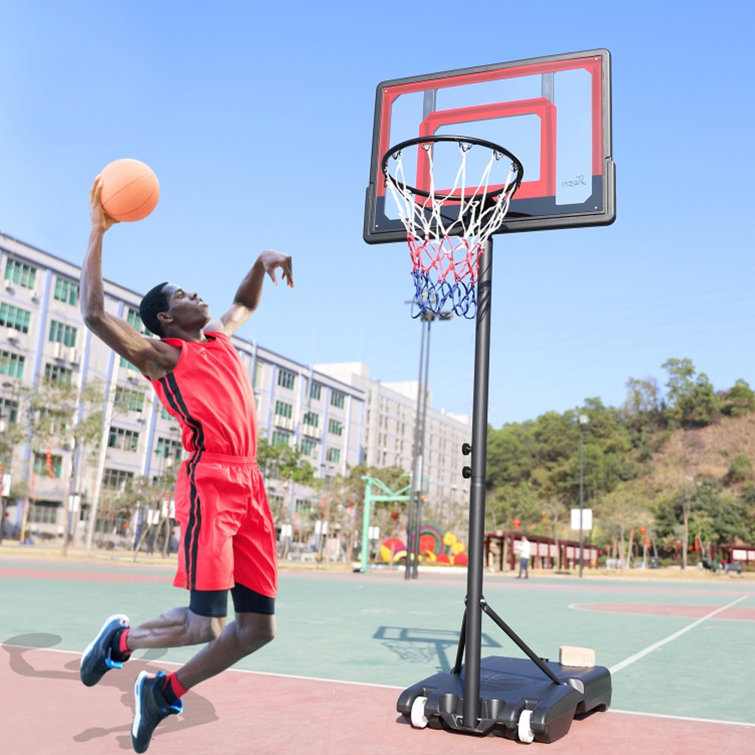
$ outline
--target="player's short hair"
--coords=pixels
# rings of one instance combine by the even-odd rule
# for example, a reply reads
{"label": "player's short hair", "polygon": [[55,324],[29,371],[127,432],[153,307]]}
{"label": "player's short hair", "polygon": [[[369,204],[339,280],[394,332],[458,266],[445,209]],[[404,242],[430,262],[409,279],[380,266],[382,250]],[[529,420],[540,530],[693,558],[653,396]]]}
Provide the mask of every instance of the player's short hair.
{"label": "player's short hair", "polygon": [[168,283],[167,281],[156,285],[142,298],[139,309],[141,319],[145,326],[154,334],[160,337],[164,336],[160,321],[157,315],[161,312],[167,312],[170,307],[169,301],[167,296],[162,290]]}

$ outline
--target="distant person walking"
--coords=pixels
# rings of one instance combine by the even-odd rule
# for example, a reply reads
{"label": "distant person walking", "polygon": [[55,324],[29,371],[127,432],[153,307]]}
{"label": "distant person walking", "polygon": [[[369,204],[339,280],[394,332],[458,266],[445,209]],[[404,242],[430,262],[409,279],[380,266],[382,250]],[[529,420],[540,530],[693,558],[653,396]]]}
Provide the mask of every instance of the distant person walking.
{"label": "distant person walking", "polygon": [[522,577],[522,573],[524,573],[524,578],[528,580],[528,571],[529,561],[531,554],[531,545],[526,536],[523,536],[520,545],[520,564],[519,573],[516,578],[518,579]]}

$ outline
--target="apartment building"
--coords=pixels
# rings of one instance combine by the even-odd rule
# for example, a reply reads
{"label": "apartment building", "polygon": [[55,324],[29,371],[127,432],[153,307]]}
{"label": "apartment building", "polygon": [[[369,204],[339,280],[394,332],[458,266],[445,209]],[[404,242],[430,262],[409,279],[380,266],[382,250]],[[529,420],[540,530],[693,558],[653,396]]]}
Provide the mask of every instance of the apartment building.
{"label": "apartment building", "polygon": [[[0,457],[6,487],[3,491],[5,533],[22,528],[51,538],[63,534],[66,522],[75,537],[83,538],[91,505],[106,500],[108,491],[117,491],[141,477],[155,483],[177,467],[184,454],[177,424],[162,408],[148,382],[131,364],[116,355],[85,328],[79,309],[79,266],[0,233],[0,425],[3,440]],[[342,474],[362,461],[362,433],[364,418],[364,395],[359,389],[235,335],[233,341],[252,378],[257,405],[259,435],[274,443],[288,443],[300,449],[318,478]],[[75,455],[70,432],[51,433],[46,442],[19,428],[33,425],[27,412],[30,397],[50,383],[75,387],[80,400],[84,386],[98,385],[102,387],[103,415],[101,453],[80,447]],[[269,479],[267,483],[271,505],[279,511],[307,512],[320,503],[316,488]],[[142,294],[105,280],[106,310],[125,319],[147,336],[137,311]],[[32,502],[24,517],[24,499]],[[69,517],[66,504],[76,513]],[[37,415],[47,409],[37,406]]]}
{"label": "apartment building", "polygon": [[[408,471],[412,471],[419,385],[417,381],[399,382],[383,382],[371,378],[368,365],[361,363],[332,363],[315,365],[317,369],[361,390],[365,396],[366,409],[363,435],[366,465],[380,468],[397,465]],[[469,501],[470,480],[462,478],[462,468],[470,461],[461,454],[462,443],[471,443],[471,417],[456,415],[432,408],[431,391],[428,387],[422,460],[423,489],[429,510],[445,526],[457,520],[459,511],[465,511]]]}
{"label": "apartment building", "polygon": [[[85,328],[79,309],[79,266],[0,233],[0,426],[4,524],[5,535],[26,523],[28,531],[47,537],[61,537],[66,526],[77,540],[86,537],[92,505],[99,511],[115,493],[142,479],[155,486],[175,471],[184,455],[178,426],[160,405],[150,385],[131,364],[116,355]],[[397,465],[408,471],[412,469],[417,383],[386,383],[371,379],[366,364],[308,365],[272,351],[255,342],[233,336],[234,343],[251,376],[257,404],[259,438],[296,447],[313,468],[316,479],[345,475],[360,462],[377,468]],[[471,438],[471,420],[433,409],[428,400],[423,475],[426,500],[449,522],[468,505],[469,483],[460,476],[464,461],[459,448]],[[49,384],[73,386],[78,404],[74,423],[85,420],[86,411],[102,413],[99,451],[82,443],[74,446],[71,432],[52,432],[46,441],[30,434],[29,398]],[[269,502],[281,520],[316,519],[322,495],[318,488],[267,477]],[[142,294],[105,280],[106,308],[146,334],[137,309]],[[87,408],[82,396],[87,385],[101,388],[101,404]],[[160,501],[153,501],[156,511],[167,507]],[[37,415],[48,410],[37,405]]]}

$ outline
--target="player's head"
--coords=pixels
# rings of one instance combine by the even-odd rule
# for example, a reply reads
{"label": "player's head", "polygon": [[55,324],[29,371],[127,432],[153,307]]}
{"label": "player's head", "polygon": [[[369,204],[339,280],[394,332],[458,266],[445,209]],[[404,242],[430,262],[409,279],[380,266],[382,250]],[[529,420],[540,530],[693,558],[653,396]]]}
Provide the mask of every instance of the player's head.
{"label": "player's head", "polygon": [[152,333],[160,337],[164,336],[158,314],[162,312],[167,312],[170,308],[170,303],[167,295],[164,290],[169,282],[162,282],[151,289],[142,299],[140,305],[140,315],[143,323]]}
{"label": "player's head", "polygon": [[[154,288],[147,296],[157,289],[154,299],[151,324],[145,321],[150,330],[161,337],[174,336],[182,338],[189,334],[200,331],[210,322],[209,310],[207,305],[196,292],[189,292],[179,285],[172,283],[164,283]],[[156,330],[152,328],[153,324]]]}

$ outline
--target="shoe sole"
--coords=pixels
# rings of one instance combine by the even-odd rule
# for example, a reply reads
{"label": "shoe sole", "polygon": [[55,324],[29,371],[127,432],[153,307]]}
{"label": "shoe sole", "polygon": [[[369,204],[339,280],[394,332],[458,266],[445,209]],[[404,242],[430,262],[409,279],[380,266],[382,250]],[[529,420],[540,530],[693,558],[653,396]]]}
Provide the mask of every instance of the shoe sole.
{"label": "shoe sole", "polygon": [[84,661],[100,638],[107,626],[114,620],[125,620],[128,624],[129,620],[125,614],[114,614],[106,619],[98,633],[86,648],[82,654],[80,662],[80,669],[83,668]]}
{"label": "shoe sole", "polygon": [[143,680],[150,677],[150,674],[146,671],[141,671],[137,677],[134,686],[134,717],[131,729],[132,740],[137,738],[138,734],[139,726],[141,722],[141,688]]}

